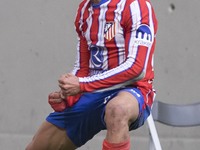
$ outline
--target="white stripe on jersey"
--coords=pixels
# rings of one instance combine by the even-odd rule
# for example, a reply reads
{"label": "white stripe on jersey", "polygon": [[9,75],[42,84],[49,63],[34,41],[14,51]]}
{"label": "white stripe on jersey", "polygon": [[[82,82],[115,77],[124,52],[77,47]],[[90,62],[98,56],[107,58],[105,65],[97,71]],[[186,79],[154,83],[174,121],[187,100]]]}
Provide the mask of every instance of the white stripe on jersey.
{"label": "white stripe on jersey", "polygon": [[80,60],[80,54],[79,50],[80,46],[80,38],[78,38],[78,42],[79,41],[77,45],[77,52],[76,57],[77,57],[75,62],[73,70],[71,72],[74,76],[80,68],[80,62],[79,64]]}
{"label": "white stripe on jersey", "polygon": [[124,62],[126,58],[125,57],[125,51],[123,50],[125,46],[124,45],[125,41],[123,35],[123,29],[120,25],[120,22],[122,18],[121,15],[123,11],[125,6],[126,0],[121,0],[123,1],[119,1],[121,2],[117,4],[117,9],[115,11],[115,21],[117,24],[118,32],[117,30],[118,34],[115,37],[116,45],[118,48],[119,60],[119,64],[123,63]]}
{"label": "white stripe on jersey", "polygon": [[103,51],[104,60],[105,64],[104,62],[102,67],[105,68],[102,70],[108,70],[108,51],[106,50]]}
{"label": "white stripe on jersey", "polygon": [[[92,5],[89,9],[89,13],[90,11],[88,18],[86,20],[88,27],[88,29],[87,30],[91,28],[93,20],[92,22],[92,14],[94,13],[92,7]],[[85,38],[86,36],[88,41],[87,42],[88,45],[91,45],[92,41],[91,43],[90,34],[90,32],[88,31],[85,32]]]}
{"label": "white stripe on jersey", "polygon": [[[134,1],[130,6],[132,13],[131,11],[132,15],[132,22],[133,22],[132,26],[132,30],[136,31],[137,27],[141,24],[140,19],[141,21],[140,11],[140,7],[138,1]],[[135,41],[134,40],[136,36],[136,32],[132,32],[132,33],[129,46],[129,53],[128,57],[133,57],[134,61],[135,61],[137,54],[138,48],[139,47],[134,45]]]}
{"label": "white stripe on jersey", "polygon": [[105,18],[106,12],[108,9],[107,5],[109,2],[109,1],[104,4],[105,5],[100,5],[100,10],[99,21],[98,19],[99,23],[99,27],[98,36],[98,40],[97,45],[100,46],[105,47],[104,42],[104,26],[106,22],[106,20],[103,20],[103,22],[102,22],[102,18]]}

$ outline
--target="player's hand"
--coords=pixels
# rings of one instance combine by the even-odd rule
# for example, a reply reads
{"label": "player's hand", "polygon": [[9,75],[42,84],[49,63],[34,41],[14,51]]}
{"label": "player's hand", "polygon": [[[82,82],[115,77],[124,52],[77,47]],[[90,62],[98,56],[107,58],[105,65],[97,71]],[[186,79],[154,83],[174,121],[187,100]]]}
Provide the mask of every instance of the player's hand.
{"label": "player's hand", "polygon": [[53,92],[51,93],[50,93],[48,98],[48,102],[54,110],[54,111],[59,112],[63,111],[67,106],[65,100],[61,97],[61,93],[59,92]]}
{"label": "player's hand", "polygon": [[61,87],[61,92],[64,97],[67,98],[67,96],[71,96],[76,95],[79,93],[80,93],[80,88],[79,81],[78,77],[77,77],[74,75],[69,73],[69,74],[62,75],[58,81],[59,85],[60,89]]}

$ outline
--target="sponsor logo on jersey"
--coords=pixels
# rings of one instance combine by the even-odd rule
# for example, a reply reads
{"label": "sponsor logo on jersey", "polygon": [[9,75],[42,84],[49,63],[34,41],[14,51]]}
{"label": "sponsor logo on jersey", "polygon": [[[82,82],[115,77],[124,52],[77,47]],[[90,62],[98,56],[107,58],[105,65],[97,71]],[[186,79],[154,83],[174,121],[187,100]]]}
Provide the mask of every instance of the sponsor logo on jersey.
{"label": "sponsor logo on jersey", "polygon": [[114,39],[115,34],[116,36],[117,28],[117,24],[114,22],[106,22],[105,26],[104,27],[104,38],[108,40],[109,42],[113,37]]}
{"label": "sponsor logo on jersey", "polygon": [[148,47],[151,46],[151,45],[153,41],[153,36],[151,31],[149,27],[149,26],[143,24],[139,26],[136,31],[136,37],[135,44],[138,45],[144,46]]}
{"label": "sponsor logo on jersey", "polygon": [[104,48],[102,47],[97,46],[93,45],[91,46],[90,47],[91,61],[91,66],[92,64],[91,68],[96,69],[102,69],[103,63],[104,58],[103,55]]}

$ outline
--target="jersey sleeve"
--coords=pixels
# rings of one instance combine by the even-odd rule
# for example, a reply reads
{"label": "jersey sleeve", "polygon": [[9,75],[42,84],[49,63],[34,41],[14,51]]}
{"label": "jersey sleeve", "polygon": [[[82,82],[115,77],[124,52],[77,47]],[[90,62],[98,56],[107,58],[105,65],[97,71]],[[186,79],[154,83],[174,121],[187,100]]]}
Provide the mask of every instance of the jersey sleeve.
{"label": "jersey sleeve", "polygon": [[154,15],[152,9],[151,4],[147,1],[143,0],[135,1],[128,0],[127,3],[129,3],[125,9],[124,13],[122,15],[122,19],[121,23],[123,26],[125,42],[125,50],[127,54],[126,60],[120,65],[114,68],[99,74],[91,76],[83,77],[79,77],[80,87],[83,92],[89,92],[114,86],[133,83],[144,78],[146,73],[148,64],[149,62],[150,52],[153,47],[155,35]]}
{"label": "jersey sleeve", "polygon": [[89,64],[90,54],[88,50],[88,47],[86,39],[83,37],[81,31],[79,30],[80,24],[81,17],[80,19],[81,13],[81,8],[82,8],[84,4],[84,0],[82,3],[81,2],[77,11],[75,22],[75,26],[78,37],[77,51],[76,58],[73,70],[70,72],[78,77],[83,77],[88,76],[89,72]]}
{"label": "jersey sleeve", "polygon": [[80,39],[79,37],[79,41],[77,47],[77,51],[76,58],[73,70],[72,69],[72,74],[76,75],[78,77],[83,77],[88,76],[89,72],[89,59],[90,55],[88,51],[87,45],[85,39]]}

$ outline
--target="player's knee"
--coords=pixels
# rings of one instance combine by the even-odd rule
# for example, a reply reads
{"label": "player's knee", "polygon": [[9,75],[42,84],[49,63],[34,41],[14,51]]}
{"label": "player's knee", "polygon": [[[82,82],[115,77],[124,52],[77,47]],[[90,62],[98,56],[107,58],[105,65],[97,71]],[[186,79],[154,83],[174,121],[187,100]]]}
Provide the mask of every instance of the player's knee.
{"label": "player's knee", "polygon": [[108,104],[106,108],[105,115],[105,120],[107,128],[112,128],[112,129],[116,128],[120,128],[120,126],[123,126],[127,124],[129,119],[128,114],[126,108],[118,104],[114,104],[110,105]]}

